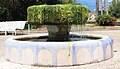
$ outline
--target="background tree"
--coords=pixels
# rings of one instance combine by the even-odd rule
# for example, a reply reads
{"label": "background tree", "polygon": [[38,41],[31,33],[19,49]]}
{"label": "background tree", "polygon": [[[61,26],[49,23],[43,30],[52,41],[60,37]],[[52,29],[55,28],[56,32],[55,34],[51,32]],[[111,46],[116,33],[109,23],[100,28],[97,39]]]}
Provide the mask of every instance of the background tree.
{"label": "background tree", "polygon": [[109,8],[109,14],[114,17],[119,18],[120,18],[120,1],[118,0],[113,0],[112,3],[112,4]]}
{"label": "background tree", "polygon": [[27,18],[27,8],[30,6],[38,4],[41,4],[41,2],[36,0],[8,0],[8,5],[7,6],[9,14],[10,12],[11,19],[9,20],[26,20]]}
{"label": "background tree", "polygon": [[40,1],[44,4],[66,4],[71,3],[75,3],[76,0],[51,0],[53,1],[49,0],[42,0]]}
{"label": "background tree", "polygon": [[[36,5],[47,4],[62,4],[73,3],[76,1],[74,0],[51,0],[53,1],[49,0],[0,0],[0,11],[1,15],[0,13],[1,18],[0,21],[4,21],[11,20],[9,21],[23,20],[27,20],[27,8],[30,6]],[[4,10],[4,15],[3,13]]]}
{"label": "background tree", "polygon": [[6,19],[7,7],[6,9],[7,1],[5,0],[0,0],[0,21],[5,21]]}

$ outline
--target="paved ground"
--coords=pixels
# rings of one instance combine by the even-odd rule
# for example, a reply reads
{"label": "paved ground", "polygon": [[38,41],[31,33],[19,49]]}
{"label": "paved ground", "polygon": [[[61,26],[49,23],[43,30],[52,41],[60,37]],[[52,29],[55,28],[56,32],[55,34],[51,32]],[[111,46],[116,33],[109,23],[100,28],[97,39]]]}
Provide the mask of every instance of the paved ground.
{"label": "paved ground", "polygon": [[77,66],[63,67],[39,67],[35,66],[23,65],[10,62],[6,61],[4,58],[4,43],[5,39],[6,39],[13,36],[14,35],[10,35],[4,36],[5,35],[0,35],[0,69],[120,69],[120,30],[115,30],[111,29],[109,30],[103,29],[105,30],[101,30],[87,31],[84,33],[88,34],[86,33],[97,34],[101,34],[111,36],[113,37],[114,43],[113,48],[114,46],[113,52],[114,50],[114,57],[108,60],[98,63],[89,64],[85,65]]}

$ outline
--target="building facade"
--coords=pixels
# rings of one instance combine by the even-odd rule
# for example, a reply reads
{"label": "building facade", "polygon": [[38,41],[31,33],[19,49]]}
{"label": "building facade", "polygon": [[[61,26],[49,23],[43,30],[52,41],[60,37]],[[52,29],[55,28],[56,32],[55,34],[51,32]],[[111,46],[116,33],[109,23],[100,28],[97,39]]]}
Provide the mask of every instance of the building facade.
{"label": "building facade", "polygon": [[[97,14],[98,16],[103,14],[103,10],[107,15],[108,13],[108,3],[109,5],[108,0],[103,0],[105,1],[100,0],[96,0],[96,6]],[[103,2],[105,3],[102,3]]]}

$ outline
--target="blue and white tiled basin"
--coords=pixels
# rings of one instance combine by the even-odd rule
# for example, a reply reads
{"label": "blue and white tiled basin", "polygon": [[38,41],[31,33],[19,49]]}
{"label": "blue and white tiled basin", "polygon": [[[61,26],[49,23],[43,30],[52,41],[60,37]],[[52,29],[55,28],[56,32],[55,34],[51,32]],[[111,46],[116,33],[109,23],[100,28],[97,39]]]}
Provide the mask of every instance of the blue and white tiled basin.
{"label": "blue and white tiled basin", "polygon": [[54,66],[65,66],[78,65],[91,63],[98,62],[109,59],[110,58],[113,56],[113,46],[112,48],[113,43],[113,39],[109,36],[102,35],[90,34],[85,34],[84,36],[100,37],[101,39],[94,40],[78,41],[60,42],[40,42],[24,41],[20,41],[15,39],[30,38],[36,38],[41,36],[45,36],[47,34],[39,34],[37,35],[30,35],[18,36],[10,38],[8,38],[5,42],[5,59],[6,59],[12,62],[23,64],[33,65]]}

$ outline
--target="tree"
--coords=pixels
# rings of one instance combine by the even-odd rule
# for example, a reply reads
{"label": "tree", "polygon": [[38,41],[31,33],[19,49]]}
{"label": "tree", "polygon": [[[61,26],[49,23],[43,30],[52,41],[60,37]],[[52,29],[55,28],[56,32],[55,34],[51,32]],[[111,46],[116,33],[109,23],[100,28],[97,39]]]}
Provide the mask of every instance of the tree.
{"label": "tree", "polygon": [[71,3],[75,3],[76,0],[51,0],[53,1],[49,0],[41,0],[42,4],[50,4],[48,5],[55,4],[66,4]]}
{"label": "tree", "polygon": [[[3,16],[6,17],[4,20],[11,20],[9,21],[14,20],[12,21],[19,20],[27,20],[27,8],[30,6],[36,5],[47,4],[62,4],[73,3],[76,1],[74,0],[51,0],[53,1],[49,0],[0,0],[0,8],[3,8],[1,9],[0,9],[1,13],[0,11],[1,15],[0,16],[1,16],[5,15]],[[4,11],[4,10],[5,8],[7,10]],[[3,14],[3,10],[4,12],[4,14]]]}
{"label": "tree", "polygon": [[7,0],[8,2],[7,8],[10,16],[12,18],[8,20],[26,20],[27,18],[27,8],[30,6],[38,4],[41,4],[41,2],[37,0]]}
{"label": "tree", "polygon": [[109,8],[109,12],[111,16],[118,18],[120,18],[120,1],[118,0],[113,0],[112,3],[112,4]]}
{"label": "tree", "polygon": [[0,21],[5,21],[6,20],[7,8],[6,9],[7,1],[5,0],[0,0]]}

